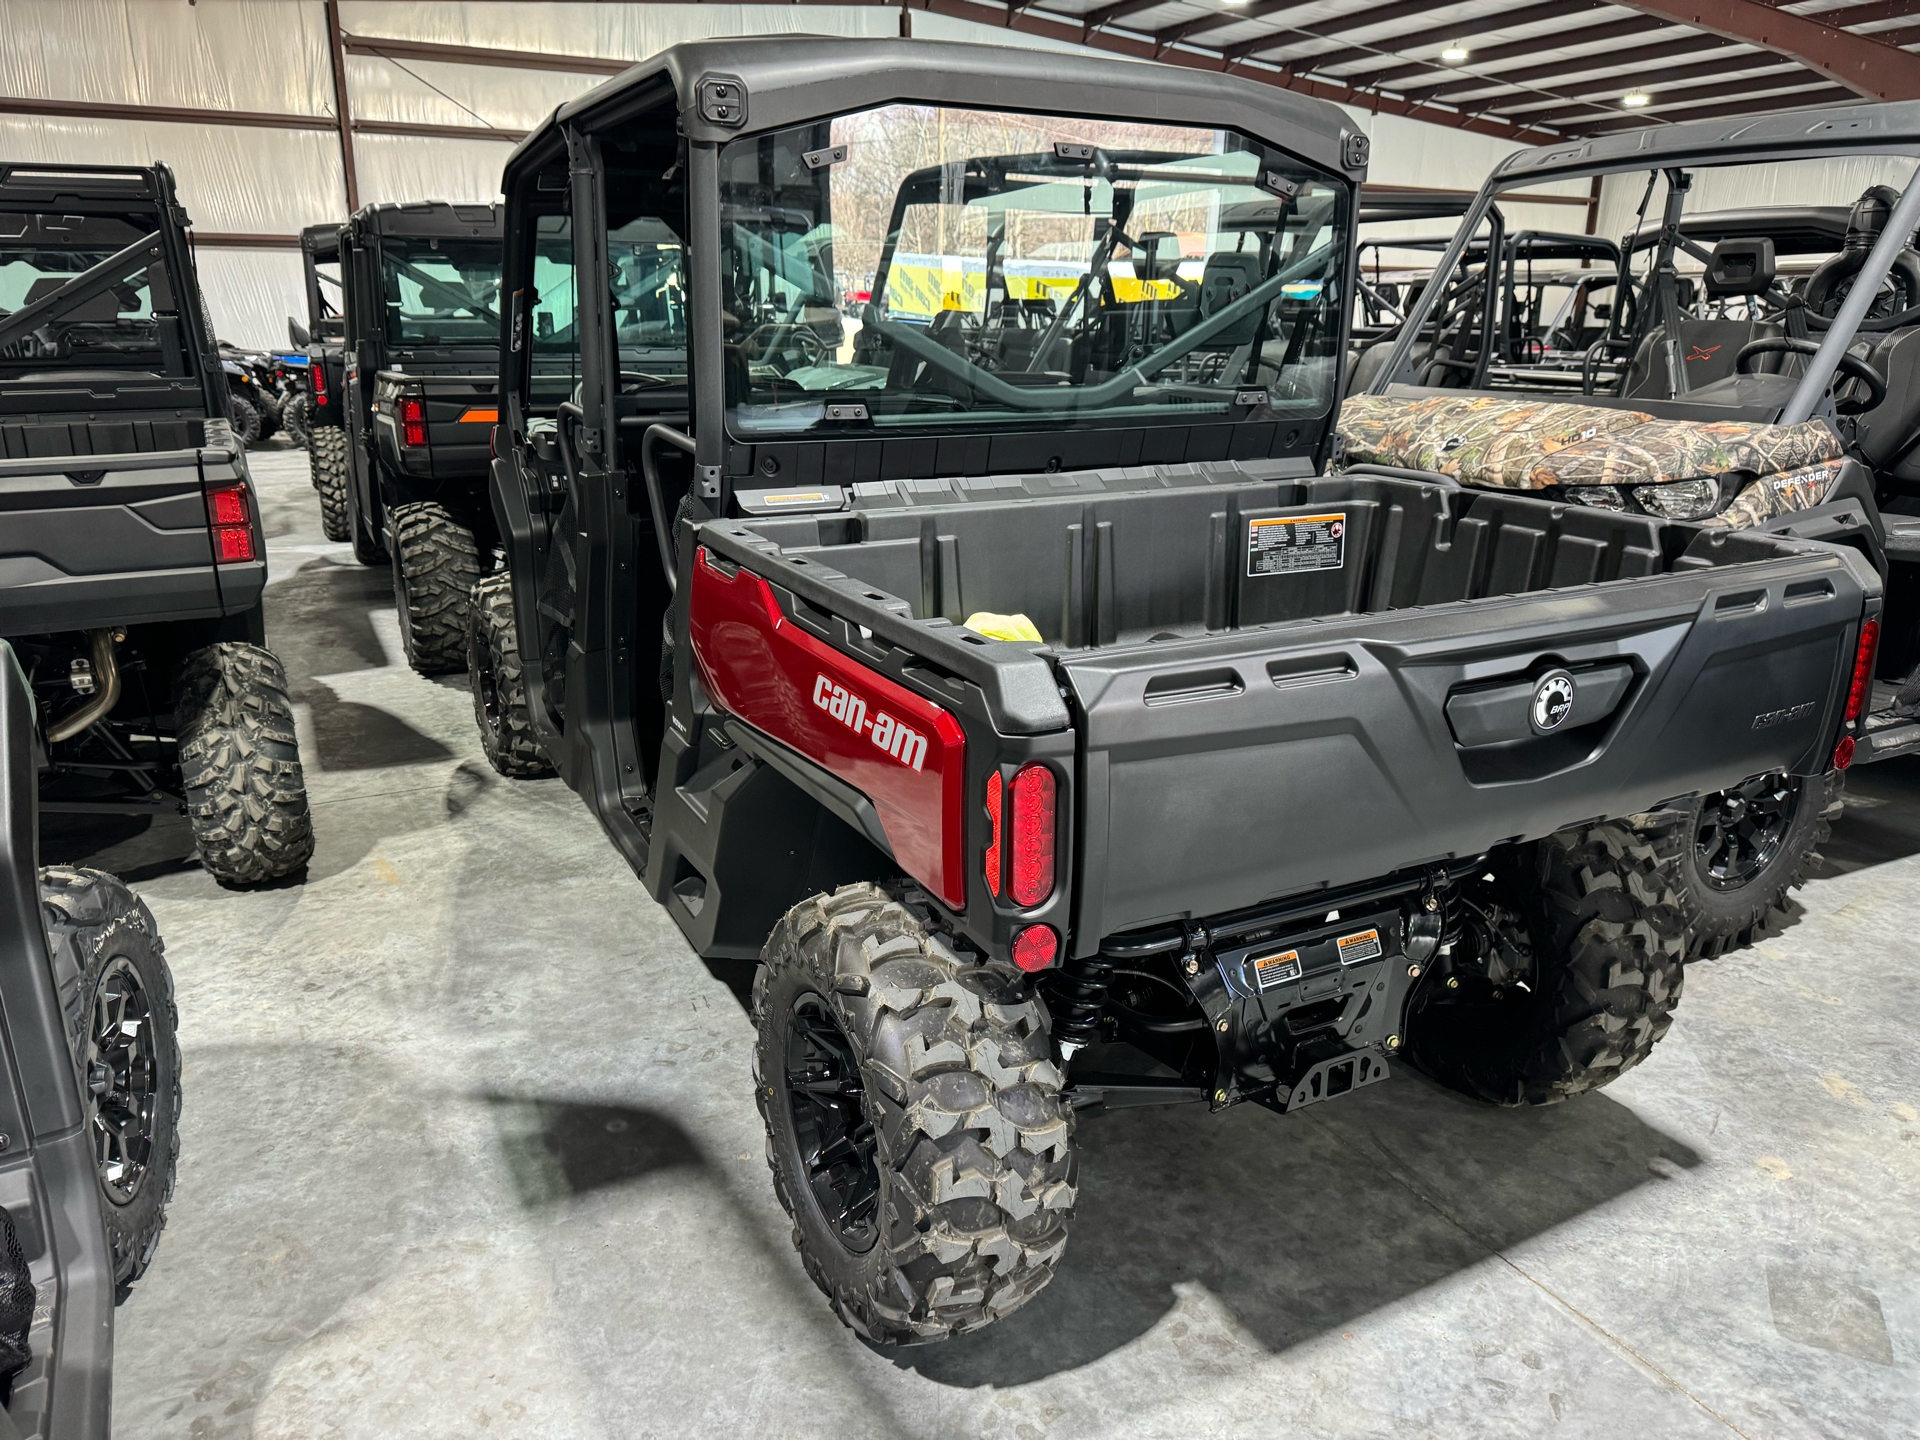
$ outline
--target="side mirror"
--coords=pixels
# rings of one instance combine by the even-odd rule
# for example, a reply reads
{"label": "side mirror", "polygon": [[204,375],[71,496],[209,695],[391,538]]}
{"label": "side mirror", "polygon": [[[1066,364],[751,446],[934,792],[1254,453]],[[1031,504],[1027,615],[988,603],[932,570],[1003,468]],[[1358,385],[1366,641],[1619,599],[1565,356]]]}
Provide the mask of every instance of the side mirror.
{"label": "side mirror", "polygon": [[1603,303],[1593,306],[1593,316],[1598,321],[1606,321],[1612,318],[1612,308],[1610,304]]}
{"label": "side mirror", "polygon": [[291,315],[288,319],[288,331],[292,348],[303,349],[311,343],[311,337],[309,331],[295,319]]}

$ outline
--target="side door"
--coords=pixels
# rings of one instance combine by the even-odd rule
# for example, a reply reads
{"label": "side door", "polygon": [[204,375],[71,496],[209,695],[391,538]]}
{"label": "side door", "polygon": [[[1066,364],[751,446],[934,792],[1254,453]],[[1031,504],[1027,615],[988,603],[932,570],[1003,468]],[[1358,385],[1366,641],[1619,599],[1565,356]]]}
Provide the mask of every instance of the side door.
{"label": "side door", "polygon": [[103,1436],[109,1434],[113,1332],[113,1269],[100,1212],[100,1190],[53,978],[37,876],[36,749],[32,695],[10,647],[0,641],[0,1130],[9,1139],[0,1146],[0,1232],[10,1228],[33,1291],[26,1297],[8,1247],[0,1244],[0,1352],[13,1367],[4,1420],[15,1436]]}
{"label": "side door", "polygon": [[376,551],[384,549],[384,522],[380,508],[371,409],[379,363],[377,329],[384,319],[378,296],[378,237],[363,236],[356,231],[342,233],[340,248],[344,342],[344,382],[341,388],[348,442],[347,450],[349,511],[359,539]]}

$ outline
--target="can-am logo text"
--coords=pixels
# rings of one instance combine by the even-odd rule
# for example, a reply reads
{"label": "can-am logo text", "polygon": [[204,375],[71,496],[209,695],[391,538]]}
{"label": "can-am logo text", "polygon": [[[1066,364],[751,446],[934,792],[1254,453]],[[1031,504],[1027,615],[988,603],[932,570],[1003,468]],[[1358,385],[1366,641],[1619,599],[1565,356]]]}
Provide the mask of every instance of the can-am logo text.
{"label": "can-am logo text", "polygon": [[870,720],[866,701],[820,673],[813,689],[813,703],[856,733],[867,735],[875,747],[917,772],[922,771],[927,751],[926,736],[907,727],[883,711],[875,711]]}

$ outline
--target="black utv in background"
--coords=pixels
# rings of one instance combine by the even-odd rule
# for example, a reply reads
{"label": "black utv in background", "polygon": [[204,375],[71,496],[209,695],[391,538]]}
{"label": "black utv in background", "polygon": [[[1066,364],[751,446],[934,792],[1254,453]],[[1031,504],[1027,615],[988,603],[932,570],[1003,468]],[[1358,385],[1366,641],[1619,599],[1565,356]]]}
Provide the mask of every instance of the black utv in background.
{"label": "black utv in background", "polygon": [[304,228],[301,236],[307,323],[289,316],[289,339],[294,347],[304,352],[308,362],[300,405],[312,481],[320,504],[323,532],[328,540],[339,542],[350,539],[345,384],[345,351],[340,274],[340,223],[331,222]]}
{"label": "black utv in background", "polygon": [[32,686],[49,761],[42,783],[43,812],[186,813],[202,864],[223,884],[265,882],[300,871],[314,844],[286,677],[264,636],[265,545],[246,460],[226,418],[228,389],[185,241],[186,216],[167,168],[9,165],[0,173],[0,379],[0,635],[11,640]]}
{"label": "black utv in background", "polygon": [[[1294,1111],[1383,1080],[1403,1060],[1468,1095],[1503,1105],[1551,1105],[1605,1085],[1645,1059],[1670,1026],[1684,976],[1670,837],[1643,817],[1766,771],[1816,778],[1859,723],[1850,698],[1883,603],[1881,576],[1850,548],[1465,489],[1440,472],[1361,466],[1331,475],[1369,142],[1338,107],[1237,78],[1089,57],[914,41],[789,38],[678,45],[563,107],[508,162],[502,415],[491,491],[509,562],[515,667],[494,673],[494,710],[532,733],[703,958],[751,983],[769,1164],[806,1270],[847,1324],[882,1343],[930,1341],[989,1324],[1037,1294],[1059,1263],[1077,1196],[1076,1112],[1159,1101]],[[564,334],[580,383],[564,400],[542,372]]]}
{"label": "black utv in background", "polygon": [[[392,563],[401,634],[408,661],[424,675],[464,669],[469,592],[491,566],[498,538],[485,494],[491,432],[496,419],[499,342],[500,207],[421,202],[364,207],[339,233],[338,254],[344,300],[342,335],[347,537],[363,564]],[[327,481],[316,472],[324,503]]]}
{"label": "black utv in background", "polygon": [[37,704],[9,645],[0,640],[0,1127],[10,1139],[0,1153],[0,1421],[14,1436],[106,1436],[110,1429],[114,1310],[155,1256],[175,1181],[181,1082],[172,981],[154,920],[144,903],[113,876],[76,867],[37,868],[36,766],[40,757]]}

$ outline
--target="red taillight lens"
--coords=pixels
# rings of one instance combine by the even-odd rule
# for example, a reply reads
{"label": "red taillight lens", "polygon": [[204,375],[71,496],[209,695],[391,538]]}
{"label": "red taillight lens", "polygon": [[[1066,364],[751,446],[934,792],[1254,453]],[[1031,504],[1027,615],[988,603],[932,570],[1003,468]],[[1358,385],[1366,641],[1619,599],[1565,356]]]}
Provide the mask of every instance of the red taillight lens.
{"label": "red taillight lens", "polygon": [[985,803],[990,822],[990,840],[985,852],[984,867],[986,883],[991,896],[999,897],[1001,889],[1003,780],[998,768],[989,776]]}
{"label": "red taillight lens", "polygon": [[317,405],[325,405],[327,401],[327,394],[324,364],[316,360],[309,366],[309,375],[314,399]]}
{"label": "red taillight lens", "polygon": [[1055,876],[1055,815],[1056,783],[1052,771],[1042,764],[1031,764],[1018,771],[1011,786],[1012,876],[1010,895],[1022,907],[1038,906],[1053,893]]}
{"label": "red taillight lens", "polygon": [[1879,625],[1878,620],[1868,619],[1862,625],[1851,680],[1846,718],[1850,722],[1859,720],[1864,712],[1871,694],[1875,655],[1878,643]]}
{"label": "red taillight lens", "polygon": [[1853,735],[1844,735],[1838,742],[1832,760],[1834,770],[1845,770],[1851,765],[1856,749],[1856,743]]}
{"label": "red taillight lens", "polygon": [[232,483],[207,491],[207,503],[213,538],[216,562],[221,564],[251,561],[257,559],[246,486]]}
{"label": "red taillight lens", "polygon": [[1035,972],[1046,968],[1054,962],[1058,949],[1058,937],[1051,927],[1037,924],[1026,927],[1016,934],[1012,947],[1013,959],[1019,968],[1027,972]]}
{"label": "red taillight lens", "polygon": [[427,440],[423,401],[417,398],[402,398],[399,402],[399,417],[402,424],[404,445],[411,447],[425,446]]}

